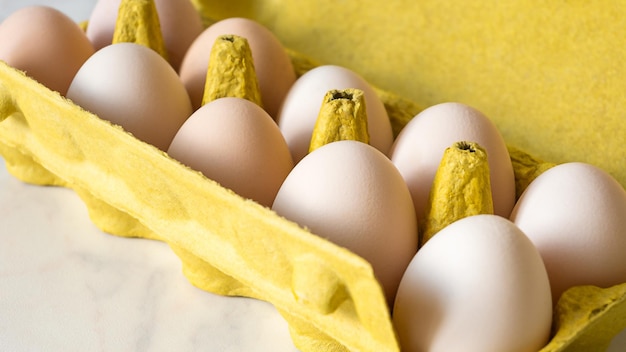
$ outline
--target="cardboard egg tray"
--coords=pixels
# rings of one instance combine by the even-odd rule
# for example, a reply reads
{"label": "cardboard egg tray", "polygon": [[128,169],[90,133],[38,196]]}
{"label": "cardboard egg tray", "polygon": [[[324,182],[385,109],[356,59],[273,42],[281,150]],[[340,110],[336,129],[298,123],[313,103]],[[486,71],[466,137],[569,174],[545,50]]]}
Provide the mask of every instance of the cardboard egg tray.
{"label": "cardboard egg tray", "polygon": [[[181,259],[185,276],[195,285],[204,290],[222,295],[243,296],[264,300],[274,305],[288,323],[294,343],[303,351],[399,351],[385,298],[369,264],[362,258],[317,236],[253,201],[245,199],[174,160],[158,149],[140,141],[120,128],[86,111],[13,68],[0,61],[0,153],[6,161],[7,170],[18,179],[32,184],[62,186],[74,190],[86,204],[92,221],[102,230],[113,235],[165,241]],[[626,327],[626,283],[611,288],[575,287],[563,296],[554,314],[554,338],[542,351],[581,351],[606,347],[613,336]],[[387,109],[396,134],[422,107],[391,92],[377,89]],[[520,150],[511,148],[510,152],[515,170],[518,195],[534,177],[553,164],[545,163]],[[305,56],[289,50],[298,75],[317,64]]]}

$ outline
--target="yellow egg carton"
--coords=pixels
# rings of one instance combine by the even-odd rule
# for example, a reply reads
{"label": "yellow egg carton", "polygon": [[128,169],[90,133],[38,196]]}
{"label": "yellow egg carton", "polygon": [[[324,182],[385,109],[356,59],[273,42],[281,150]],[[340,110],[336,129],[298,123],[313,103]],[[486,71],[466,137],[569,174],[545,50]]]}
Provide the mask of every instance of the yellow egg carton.
{"label": "yellow egg carton", "polygon": [[[10,173],[22,181],[34,184],[62,186],[74,190],[86,204],[92,221],[102,230],[115,235],[165,241],[181,259],[185,276],[197,287],[216,294],[257,298],[272,303],[288,323],[294,343],[303,351],[399,351],[385,298],[369,264],[362,258],[321,238],[253,201],[245,199],[174,160],[158,149],[140,141],[116,126],[88,112],[28,77],[22,72],[0,62],[0,151]],[[602,289],[590,286],[571,288],[560,300],[554,315],[554,337],[542,351],[583,351],[607,348],[611,338],[626,326],[626,283],[614,287]],[[554,164],[544,162],[518,149],[510,148],[518,195],[537,175]],[[424,107],[388,91],[376,89],[387,109],[396,135],[409,120]],[[289,50],[298,75],[318,64],[306,56]],[[204,14],[211,1],[195,1],[198,8]]]}

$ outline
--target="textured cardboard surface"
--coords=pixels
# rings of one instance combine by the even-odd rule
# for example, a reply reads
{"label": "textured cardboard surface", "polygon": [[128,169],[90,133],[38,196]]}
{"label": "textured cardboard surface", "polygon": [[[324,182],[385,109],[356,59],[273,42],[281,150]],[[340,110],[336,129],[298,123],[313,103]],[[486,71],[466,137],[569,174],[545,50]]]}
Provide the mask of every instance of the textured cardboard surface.
{"label": "textured cardboard surface", "polygon": [[324,63],[334,63],[352,68],[379,87],[396,93],[422,106],[427,106],[446,101],[462,102],[479,109],[494,121],[509,144],[522,149],[538,157],[555,162],[583,161],[604,168],[626,187],[626,150],[620,146],[626,133],[626,60],[626,48],[622,44],[626,23],[621,5],[613,1],[575,2],[561,0],[548,2],[535,1],[505,2],[493,0],[482,1],[422,0],[339,2],[329,0],[296,2],[283,0],[263,1],[231,1],[193,0],[203,7],[205,16],[217,19],[229,16],[252,17],[268,26],[287,46]]}

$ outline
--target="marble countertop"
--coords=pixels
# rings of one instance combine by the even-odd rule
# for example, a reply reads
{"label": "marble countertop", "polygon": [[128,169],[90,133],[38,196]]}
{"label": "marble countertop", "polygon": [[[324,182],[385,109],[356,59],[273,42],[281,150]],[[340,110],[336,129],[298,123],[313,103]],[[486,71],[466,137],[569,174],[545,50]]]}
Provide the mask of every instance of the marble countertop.
{"label": "marble countertop", "polygon": [[295,351],[286,323],[271,304],[253,299],[217,296],[194,287],[184,278],[180,261],[165,243],[150,240],[122,238],[103,233],[94,226],[88,217],[86,207],[73,191],[65,188],[35,186],[23,183],[7,173],[4,160],[0,160],[0,351],[7,351]]}
{"label": "marble countertop", "polygon": [[[289,336],[287,324],[271,304],[253,299],[219,296],[195,288],[183,276],[180,261],[165,243],[150,240],[122,238],[103,233],[93,225],[82,202],[72,190],[56,187],[44,187],[25,184],[8,174],[4,160],[0,157],[0,351],[234,351],[297,351]],[[96,0],[0,1],[0,21],[18,8],[32,4],[43,4],[58,8],[77,21],[86,20]],[[626,333],[621,333],[608,351],[614,352],[626,350]]]}

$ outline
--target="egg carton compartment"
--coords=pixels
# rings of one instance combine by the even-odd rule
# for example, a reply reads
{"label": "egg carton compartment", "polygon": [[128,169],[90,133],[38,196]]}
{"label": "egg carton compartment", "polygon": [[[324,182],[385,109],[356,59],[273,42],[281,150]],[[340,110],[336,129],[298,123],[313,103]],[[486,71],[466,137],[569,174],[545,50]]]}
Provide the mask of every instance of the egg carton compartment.
{"label": "egg carton compartment", "polygon": [[[384,296],[369,263],[358,256],[325,240],[253,201],[245,199],[174,160],[158,149],[135,138],[120,128],[86,111],[6,64],[0,62],[0,151],[6,162],[8,171],[18,179],[32,184],[60,186],[74,190],[86,204],[92,221],[102,230],[113,235],[165,241],[181,259],[185,276],[201,289],[218,294],[256,298],[273,304],[287,321],[295,344],[304,351],[400,351]],[[626,283],[604,289],[588,286],[571,288],[560,300],[554,315],[554,338],[542,351],[588,350],[608,345],[610,338],[626,326]],[[544,162],[518,149],[509,148],[516,177],[517,195],[521,193],[530,181],[554,164]],[[409,120],[423,108],[390,92],[377,89],[390,117],[396,135]],[[288,51],[299,75],[318,64],[303,55]]]}

